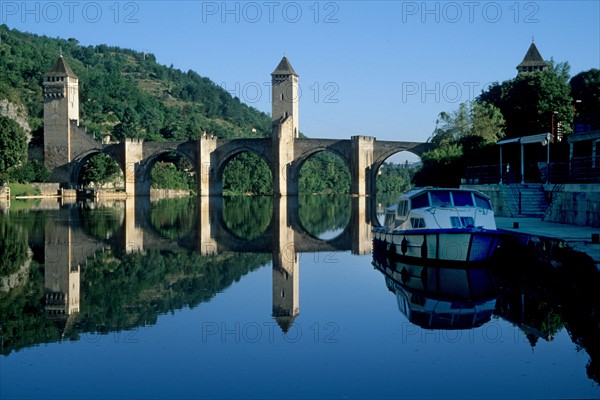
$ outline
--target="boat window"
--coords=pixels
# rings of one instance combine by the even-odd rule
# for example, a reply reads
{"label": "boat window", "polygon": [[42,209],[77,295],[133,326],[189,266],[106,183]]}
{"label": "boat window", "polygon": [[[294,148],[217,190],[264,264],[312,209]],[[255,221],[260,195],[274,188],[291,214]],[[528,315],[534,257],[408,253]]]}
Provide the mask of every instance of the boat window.
{"label": "boat window", "polygon": [[471,217],[465,217],[451,216],[450,219],[451,227],[454,228],[459,228],[463,227],[472,228],[474,227],[474,219]]}
{"label": "boat window", "polygon": [[474,219],[471,217],[461,217],[461,222],[464,227],[466,227],[470,228],[474,227]]}
{"label": "boat window", "polygon": [[425,192],[416,196],[411,199],[411,208],[413,209],[429,207],[429,201],[428,194],[429,193]]}
{"label": "boat window", "polygon": [[460,220],[460,218],[456,216],[451,216],[450,219],[451,227],[454,228],[458,228],[462,227]]}
{"label": "boat window", "polygon": [[411,224],[412,228],[426,228],[425,221],[423,218],[411,218]]}
{"label": "boat window", "polygon": [[466,207],[470,206],[470,207],[474,206],[473,199],[471,193],[472,192],[452,191],[452,196],[454,205],[458,207]]}
{"label": "boat window", "polygon": [[477,193],[474,193],[475,201],[476,206],[479,207],[486,208],[491,210],[492,208],[491,203],[489,199]]}
{"label": "boat window", "polygon": [[400,201],[398,205],[397,214],[399,216],[406,216],[408,209],[408,205],[406,200],[402,200],[404,201]]}
{"label": "boat window", "polygon": [[451,206],[452,204],[450,196],[450,192],[446,191],[432,191],[430,192],[431,196],[431,201],[433,206],[439,206],[444,207]]}

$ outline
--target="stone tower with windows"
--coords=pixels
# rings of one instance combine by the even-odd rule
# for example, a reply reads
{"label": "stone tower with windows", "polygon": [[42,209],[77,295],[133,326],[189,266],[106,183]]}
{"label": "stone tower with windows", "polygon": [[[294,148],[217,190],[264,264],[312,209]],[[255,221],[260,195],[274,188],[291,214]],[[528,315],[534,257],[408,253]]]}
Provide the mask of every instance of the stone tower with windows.
{"label": "stone tower with windows", "polygon": [[70,162],[72,156],[71,141],[74,128],[78,130],[79,118],[79,85],[78,78],[73,72],[62,55],[56,61],[51,69],[44,75],[43,82],[44,112],[44,162],[46,166],[52,173],[50,180],[54,182],[64,182],[69,180],[64,174],[62,167]]}
{"label": "stone tower with windows", "polygon": [[298,76],[285,56],[284,56],[272,74],[272,120],[274,124],[284,122],[287,118],[291,118],[294,138],[298,138],[298,103],[299,97]]}
{"label": "stone tower with windows", "polygon": [[518,75],[529,73],[542,71],[550,67],[548,64],[543,58],[534,43],[533,40],[524,58],[520,64],[516,68],[518,71]]}
{"label": "stone tower with windows", "polygon": [[292,164],[294,160],[294,141],[299,135],[299,120],[298,105],[299,97],[298,76],[285,56],[284,56],[272,74],[272,132],[274,165],[279,166],[272,171],[273,179],[273,191],[276,196],[298,195],[297,179],[292,176]]}

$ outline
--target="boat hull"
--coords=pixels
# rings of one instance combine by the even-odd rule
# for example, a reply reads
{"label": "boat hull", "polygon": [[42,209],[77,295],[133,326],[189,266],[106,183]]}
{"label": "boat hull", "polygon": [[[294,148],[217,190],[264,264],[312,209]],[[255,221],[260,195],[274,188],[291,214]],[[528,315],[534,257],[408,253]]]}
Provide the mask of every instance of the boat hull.
{"label": "boat hull", "polygon": [[501,236],[500,232],[495,230],[468,229],[416,230],[399,231],[376,227],[373,231],[373,243],[375,251],[383,251],[393,258],[412,260],[433,260],[467,262],[480,262],[490,259],[500,244]]}

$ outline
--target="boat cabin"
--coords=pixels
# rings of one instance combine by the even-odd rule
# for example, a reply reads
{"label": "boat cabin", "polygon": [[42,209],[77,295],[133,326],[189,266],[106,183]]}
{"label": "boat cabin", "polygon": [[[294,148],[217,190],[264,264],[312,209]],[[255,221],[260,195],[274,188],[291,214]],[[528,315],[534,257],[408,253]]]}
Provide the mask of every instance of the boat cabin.
{"label": "boat cabin", "polygon": [[[395,209],[389,210],[385,222],[385,226],[394,227],[399,226],[410,218],[410,225],[412,229],[426,228],[426,222],[421,213],[413,213],[411,216],[411,211],[420,209],[425,210],[434,208],[451,209],[479,209],[488,210],[493,214],[493,208],[490,198],[479,192],[468,189],[416,189],[401,196]],[[474,227],[474,217],[469,215],[454,214],[449,217],[450,228]]]}

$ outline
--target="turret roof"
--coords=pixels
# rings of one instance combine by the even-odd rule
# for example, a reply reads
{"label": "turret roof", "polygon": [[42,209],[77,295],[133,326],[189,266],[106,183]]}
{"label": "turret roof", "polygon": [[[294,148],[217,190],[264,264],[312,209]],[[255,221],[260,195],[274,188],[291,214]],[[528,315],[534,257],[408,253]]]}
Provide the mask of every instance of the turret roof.
{"label": "turret roof", "polygon": [[277,67],[273,72],[271,75],[293,75],[298,76],[298,75],[293,68],[286,57],[284,56]]}
{"label": "turret roof", "polygon": [[53,66],[46,74],[48,76],[67,76],[71,78],[78,78],[73,72],[62,55],[60,55]]}
{"label": "turret roof", "polygon": [[522,67],[547,66],[546,61],[542,57],[540,53],[534,43],[532,42],[523,60],[517,67],[518,68]]}

